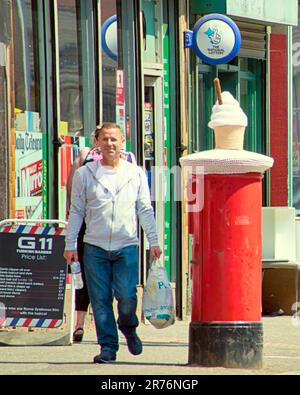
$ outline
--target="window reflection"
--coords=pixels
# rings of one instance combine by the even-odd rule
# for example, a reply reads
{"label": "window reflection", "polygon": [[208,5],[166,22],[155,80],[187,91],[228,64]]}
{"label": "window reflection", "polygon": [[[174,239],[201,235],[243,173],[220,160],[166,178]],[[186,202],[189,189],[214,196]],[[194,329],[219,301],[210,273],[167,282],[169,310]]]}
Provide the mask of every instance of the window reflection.
{"label": "window reflection", "polygon": [[[119,122],[116,118],[116,77],[117,61],[112,57],[108,55],[106,51],[102,51],[102,72],[103,94],[103,113],[102,117],[104,122]],[[116,14],[116,1],[108,0],[102,0],[101,3],[101,15],[102,19],[101,24],[102,25],[111,17]],[[115,39],[117,40],[117,36]]]}
{"label": "window reflection", "polygon": [[39,219],[43,217],[43,168],[42,164],[43,156],[43,148],[42,133],[40,133],[40,70],[38,49],[37,12],[37,1],[24,0],[11,2],[13,13],[13,28],[14,40],[12,41],[14,70],[15,106],[14,110],[15,116],[15,155],[14,159],[15,163],[15,217],[21,219],[25,218],[30,219]]}
{"label": "window reflection", "polygon": [[199,124],[198,131],[196,127],[195,129],[194,127],[194,133],[192,145],[192,150],[193,152],[197,152],[201,150],[201,147],[205,147],[206,138],[205,136],[207,133],[207,131],[205,113],[205,109],[203,103],[205,103],[205,93],[204,95],[205,89],[204,78],[203,74],[199,73],[198,78],[198,120]]}
{"label": "window reflection", "polygon": [[[36,46],[37,40],[33,41],[37,34],[36,28],[37,26],[36,20],[35,1],[25,0],[23,1],[12,1],[13,13],[13,31],[15,39],[14,42],[14,65],[15,87],[15,102],[16,112],[30,111],[39,113],[40,109],[39,86],[39,60],[37,54],[37,50]],[[37,126],[34,131],[37,131]]]}
{"label": "window reflection", "polygon": [[80,37],[81,33],[79,21],[80,19],[80,1],[72,0],[58,0],[58,19],[59,37],[60,81],[60,118],[61,122],[60,129],[61,134],[67,134],[72,135],[79,131],[83,132],[83,106],[82,91],[81,42]]}

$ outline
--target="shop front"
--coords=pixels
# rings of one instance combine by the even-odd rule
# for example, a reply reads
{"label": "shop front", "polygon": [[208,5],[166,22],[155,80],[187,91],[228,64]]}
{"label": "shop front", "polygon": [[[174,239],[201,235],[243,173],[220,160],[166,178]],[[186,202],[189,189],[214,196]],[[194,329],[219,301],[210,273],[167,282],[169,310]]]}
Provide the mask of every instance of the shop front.
{"label": "shop front", "polygon": [[[117,122],[126,136],[124,149],[134,152],[138,163],[147,173],[158,225],[159,240],[164,252],[164,260],[171,282],[180,284],[181,252],[180,202],[174,199],[172,195],[174,180],[169,169],[177,164],[181,153],[178,149],[180,138],[180,114],[171,109],[177,109],[179,76],[176,64],[180,51],[176,45],[179,35],[179,14],[184,2],[173,0],[164,1],[76,0],[26,0],[22,1],[0,0],[1,10],[0,23],[0,153],[2,158],[0,166],[0,218],[37,219],[66,219],[66,185],[71,166],[80,149],[92,143],[92,133],[97,125],[107,122]],[[149,248],[141,231],[140,283],[144,283],[150,263]],[[176,286],[177,304],[181,299],[180,286]],[[171,191],[166,199],[166,191]]]}
{"label": "shop front", "polygon": [[[213,83],[214,78],[218,76],[223,91],[229,91],[237,99],[249,119],[245,134],[244,149],[274,157],[274,167],[263,177],[262,203],[263,207],[262,224],[262,263],[265,270],[263,280],[263,296],[262,305],[265,312],[270,312],[265,306],[267,298],[278,301],[280,306],[271,310],[274,314],[281,308],[285,314],[290,314],[294,298],[286,302],[287,298],[277,299],[281,289],[288,295],[294,292],[294,280],[287,279],[280,270],[274,270],[276,261],[281,264],[284,271],[290,275],[292,271],[288,264],[295,268],[296,245],[289,246],[289,240],[295,240],[295,222],[292,206],[299,212],[299,148],[298,128],[299,109],[297,103],[298,55],[299,50],[297,40],[299,35],[298,20],[298,1],[290,1],[287,6],[285,1],[254,0],[250,2],[246,1],[225,0],[201,2],[191,0],[190,5],[190,27],[191,31],[199,19],[211,13],[217,13],[229,16],[239,28],[242,40],[238,54],[225,64],[212,65],[204,62],[191,51],[191,62],[190,79],[192,88],[190,97],[191,109],[189,140],[189,149],[191,153],[214,148],[214,136],[208,125],[212,107],[217,100]],[[294,99],[294,110],[292,119],[292,95]],[[275,280],[269,287],[271,275]],[[282,309],[283,302],[290,307]],[[216,33],[211,25],[211,34]],[[295,177],[292,176],[292,163]],[[293,44],[291,33],[293,25]],[[292,70],[294,79],[294,86],[292,82]]]}
{"label": "shop front", "polygon": [[[271,172],[271,176],[266,176],[264,182],[263,205],[274,205],[276,198],[276,192],[270,185],[270,177],[275,184],[280,172],[284,171],[286,181],[288,177],[288,153],[281,159],[278,145],[278,141],[281,148],[288,150],[288,108],[289,94],[287,82],[290,76],[288,65],[291,55],[288,46],[289,39],[288,26],[298,24],[294,14],[297,7],[297,1],[290,2],[288,8],[282,0],[275,5],[270,1],[257,0],[250,3],[242,1],[228,0],[204,2],[191,1],[190,12],[190,30],[202,16],[213,13],[219,13],[229,16],[236,24],[240,31],[242,40],[239,52],[234,58],[225,64],[210,65],[201,60],[195,54],[191,53],[191,77],[192,91],[198,93],[191,95],[192,116],[190,120],[190,152],[213,148],[214,144],[212,131],[207,126],[209,120],[211,109],[216,100],[213,84],[213,79],[218,76],[223,91],[230,91],[239,102],[248,117],[248,126],[246,131],[244,149],[273,156],[275,160],[275,165]],[[280,122],[276,122],[273,111],[278,104],[279,110],[278,117],[281,117],[280,111],[285,111],[284,118],[280,119],[281,125],[284,130],[280,129]],[[277,64],[276,53],[280,53],[281,65]],[[281,202],[285,200],[288,205],[287,191]],[[277,77],[275,73],[275,67],[277,71]]]}

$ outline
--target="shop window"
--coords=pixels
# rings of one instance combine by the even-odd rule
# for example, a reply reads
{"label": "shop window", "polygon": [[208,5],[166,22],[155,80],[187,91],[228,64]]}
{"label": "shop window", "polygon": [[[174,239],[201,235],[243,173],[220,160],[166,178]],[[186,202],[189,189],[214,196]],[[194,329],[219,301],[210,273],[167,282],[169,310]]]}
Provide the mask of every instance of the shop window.
{"label": "shop window", "polygon": [[248,118],[248,127],[247,127],[244,139],[244,145],[245,149],[250,150],[257,147],[255,143],[256,137],[256,124],[254,106],[255,106],[253,93],[255,80],[247,79],[240,79],[240,104],[243,110]]}
{"label": "shop window", "polygon": [[221,83],[222,91],[229,91],[239,101],[242,108],[248,117],[248,127],[245,136],[245,149],[261,153],[264,153],[264,123],[261,110],[263,101],[264,81],[262,78],[263,72],[263,61],[255,59],[239,58],[239,65],[232,65],[230,66],[226,65],[210,66],[199,62],[197,66],[198,71],[196,79],[197,84],[196,89],[196,94],[192,99],[194,103],[196,111],[194,120],[191,148],[192,152],[213,148],[214,144],[214,137],[212,131],[207,127],[211,114],[212,107],[216,100],[216,96],[213,81],[214,77],[218,76]]}
{"label": "shop window", "polygon": [[59,40],[59,51],[60,89],[60,134],[74,135],[75,133],[83,135],[83,106],[82,83],[82,71],[81,40],[80,36],[81,32],[79,23],[80,19],[80,1],[76,0],[58,0],[58,18]]}
{"label": "shop window", "polygon": [[243,110],[246,114],[248,118],[248,126],[246,130],[244,149],[257,152],[258,153],[265,153],[266,140],[265,137],[265,126],[264,111],[260,111],[264,106],[265,78],[264,80],[265,69],[264,60],[245,58],[239,58],[240,70],[239,76],[240,88],[240,104]]}
{"label": "shop window", "polygon": [[1,2],[0,23],[0,43],[5,44],[9,44],[11,39],[11,35],[10,14],[10,0],[2,0]]}
{"label": "shop window", "polygon": [[[13,12],[13,33],[15,38],[13,43],[14,55],[14,69],[15,91],[15,113],[20,114],[26,112],[26,116],[16,115],[16,129],[25,131],[33,127],[35,132],[39,131],[39,126],[37,118],[39,117],[40,108],[39,85],[39,60],[37,48],[37,41],[33,38],[37,37],[37,26],[36,19],[35,2],[30,0],[26,0],[22,2],[16,1],[12,2]],[[30,116],[33,116],[36,123],[33,125],[28,124]],[[33,112],[38,114],[28,114],[28,112]]]}
{"label": "shop window", "polygon": [[240,58],[240,71],[248,71],[249,68],[248,63],[249,65],[248,58]]}
{"label": "shop window", "polygon": [[213,83],[214,73],[214,69],[210,66],[198,63],[197,69],[198,71],[196,75],[195,94],[192,98],[195,107],[194,121],[192,127],[192,135],[190,148],[192,152],[196,152],[208,149],[212,149],[214,145],[214,135],[212,131],[208,126],[210,118],[212,106],[214,105],[214,98],[213,94],[214,90]]}
{"label": "shop window", "polygon": [[14,146],[15,180],[15,205],[15,218],[40,219],[43,215],[43,143],[40,125],[40,68],[38,48],[37,13],[37,1],[32,0],[11,1],[13,16],[13,39],[11,42],[13,53],[13,69],[14,88],[15,142]]}
{"label": "shop window", "polygon": [[[118,61],[117,58],[117,42],[116,25],[111,24],[109,35],[110,36],[105,38],[110,42],[109,48],[114,50],[110,52],[107,47],[108,43],[103,40],[102,45],[102,93],[103,101],[102,118],[103,122],[114,122],[121,123],[119,116],[116,111],[116,77],[118,77],[118,85],[121,91],[124,86],[124,76],[122,72],[123,71],[117,72]],[[101,3],[101,25],[104,26],[117,12],[116,1],[108,0],[103,0]],[[119,98],[120,102],[118,106],[122,105],[121,101],[124,95],[122,93]]]}
{"label": "shop window", "polygon": [[162,23],[162,18],[160,6],[161,6],[161,2],[154,2],[151,0],[142,0],[141,4],[142,6],[142,13],[143,43],[144,49],[143,60],[146,67],[151,68],[155,68],[157,64],[163,62],[162,55],[162,50],[160,42],[160,38]]}
{"label": "shop window", "polygon": [[193,145],[193,149],[192,147],[193,152],[197,152],[201,150],[201,147],[206,146],[206,137],[209,132],[207,128],[207,120],[205,112],[205,106],[202,105],[205,101],[205,94],[204,75],[199,73],[198,82],[198,96],[197,94],[198,102],[198,127],[193,130],[194,135],[192,139]]}

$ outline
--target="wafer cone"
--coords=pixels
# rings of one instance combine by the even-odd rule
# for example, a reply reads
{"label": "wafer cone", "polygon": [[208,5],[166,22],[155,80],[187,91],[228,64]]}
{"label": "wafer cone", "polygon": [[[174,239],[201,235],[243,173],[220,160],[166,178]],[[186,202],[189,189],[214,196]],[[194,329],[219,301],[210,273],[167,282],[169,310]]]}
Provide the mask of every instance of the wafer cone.
{"label": "wafer cone", "polygon": [[219,126],[214,128],[215,140],[215,148],[219,149],[238,150],[243,150],[244,143],[244,139],[245,127],[237,125],[225,125]]}

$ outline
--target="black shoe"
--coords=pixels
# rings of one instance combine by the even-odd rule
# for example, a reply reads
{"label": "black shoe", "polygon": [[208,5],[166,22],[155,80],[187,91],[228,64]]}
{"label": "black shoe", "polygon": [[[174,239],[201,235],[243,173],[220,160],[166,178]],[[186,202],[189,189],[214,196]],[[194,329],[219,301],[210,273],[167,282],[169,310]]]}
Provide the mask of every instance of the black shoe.
{"label": "black shoe", "polygon": [[125,337],[126,339],[129,352],[134,355],[138,355],[142,353],[143,349],[142,343],[136,332],[134,332],[130,334],[126,334]]}
{"label": "black shoe", "polygon": [[73,342],[78,343],[82,341],[83,339],[84,332],[83,328],[77,328],[73,333]]}
{"label": "black shoe", "polygon": [[108,363],[112,362],[116,360],[116,353],[108,350],[102,350],[100,354],[94,357],[93,363],[100,363],[98,364],[104,363]]}

